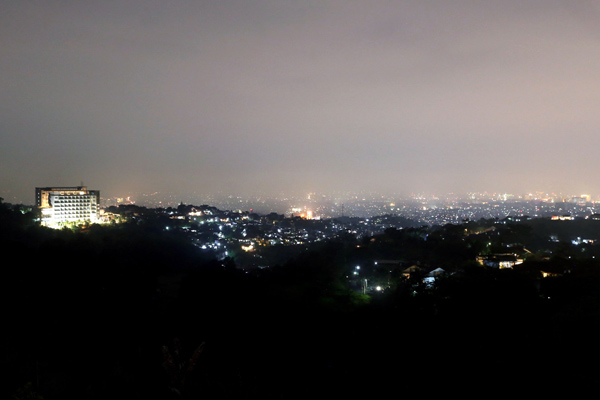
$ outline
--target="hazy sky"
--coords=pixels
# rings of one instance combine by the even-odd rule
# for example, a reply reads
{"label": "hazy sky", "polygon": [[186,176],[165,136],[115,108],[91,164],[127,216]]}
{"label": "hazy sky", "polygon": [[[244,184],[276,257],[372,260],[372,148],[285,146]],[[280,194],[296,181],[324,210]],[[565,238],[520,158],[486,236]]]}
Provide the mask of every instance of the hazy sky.
{"label": "hazy sky", "polygon": [[439,192],[540,190],[600,194],[600,1],[506,0],[499,1],[425,0],[403,1],[302,1],[155,0],[51,1],[3,0],[0,6],[0,196],[32,204],[36,186],[85,184],[107,195],[131,191],[213,192],[219,190],[233,193],[299,191],[366,190],[406,193],[422,190]]}

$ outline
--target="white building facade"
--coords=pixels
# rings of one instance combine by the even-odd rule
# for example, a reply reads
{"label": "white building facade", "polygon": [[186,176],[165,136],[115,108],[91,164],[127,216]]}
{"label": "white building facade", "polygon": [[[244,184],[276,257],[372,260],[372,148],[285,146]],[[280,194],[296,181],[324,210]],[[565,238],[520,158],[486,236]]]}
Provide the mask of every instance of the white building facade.
{"label": "white building facade", "polygon": [[76,187],[60,187],[36,188],[36,205],[41,209],[41,223],[46,226],[53,227],[58,227],[68,224],[82,222],[95,223],[99,222],[99,191],[95,190],[89,190],[84,186]]}

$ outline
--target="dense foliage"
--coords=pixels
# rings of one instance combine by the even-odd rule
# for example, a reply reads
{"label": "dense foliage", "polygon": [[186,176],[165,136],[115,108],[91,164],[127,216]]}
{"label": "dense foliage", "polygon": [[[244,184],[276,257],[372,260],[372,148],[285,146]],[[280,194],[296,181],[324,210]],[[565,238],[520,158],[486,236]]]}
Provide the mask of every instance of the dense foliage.
{"label": "dense foliage", "polygon": [[[241,270],[232,259],[217,260],[207,257],[173,230],[168,231],[152,219],[109,226],[92,226],[77,230],[52,230],[35,225],[34,215],[20,207],[0,203],[0,240],[3,257],[2,302],[7,337],[2,342],[3,366],[10,371],[0,393],[1,398],[75,399],[222,398],[304,398],[318,394],[339,397],[376,396],[380,393],[457,393],[525,389],[542,390],[590,388],[598,384],[597,372],[584,361],[598,354],[597,336],[600,332],[600,267],[593,257],[594,247],[582,252],[569,246],[567,232],[548,258],[540,246],[522,266],[511,270],[486,269],[474,262],[476,256],[507,245],[538,246],[554,227],[540,221],[500,227],[493,221],[430,228],[391,229],[380,235],[359,240],[348,237],[320,244],[270,269]],[[374,266],[364,274],[389,283],[387,291],[364,294],[350,275],[354,265],[385,258],[444,268],[449,272],[430,287],[418,275],[407,279],[397,271]],[[585,236],[599,233],[593,225],[582,224]],[[542,280],[540,270],[562,273]],[[574,227],[563,225],[557,235]]]}

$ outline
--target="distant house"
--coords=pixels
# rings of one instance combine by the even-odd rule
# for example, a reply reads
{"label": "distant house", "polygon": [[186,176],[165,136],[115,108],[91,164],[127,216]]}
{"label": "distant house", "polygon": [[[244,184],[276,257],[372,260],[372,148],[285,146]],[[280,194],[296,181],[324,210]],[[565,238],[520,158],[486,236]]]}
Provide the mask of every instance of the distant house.
{"label": "distant house", "polygon": [[428,273],[424,278],[424,283],[428,284],[429,285],[433,284],[437,278],[445,273],[445,270],[441,268],[436,268]]}
{"label": "distant house", "polygon": [[526,221],[531,220],[531,217],[527,215],[519,215],[515,216],[508,216],[502,220],[504,223],[509,222],[522,222]]}
{"label": "distant house", "polygon": [[563,275],[561,273],[551,272],[544,271],[540,271],[542,275],[543,278],[552,277],[558,277]]}
{"label": "distant house", "polygon": [[413,265],[407,268],[402,271],[402,275],[406,277],[407,278],[411,278],[409,277],[416,275],[414,274],[419,274],[422,270],[422,268],[416,265]]}
{"label": "distant house", "polygon": [[444,274],[445,272],[445,270],[441,268],[436,268],[428,273],[427,276],[435,277],[439,277],[439,276]]}
{"label": "distant house", "polygon": [[516,254],[494,254],[486,256],[479,256],[477,260],[481,265],[494,268],[512,268],[517,265],[522,264],[524,260]]}
{"label": "distant house", "polygon": [[573,220],[573,218],[570,214],[567,214],[563,215],[555,215],[551,217],[551,220],[562,220],[560,221],[569,220]]}

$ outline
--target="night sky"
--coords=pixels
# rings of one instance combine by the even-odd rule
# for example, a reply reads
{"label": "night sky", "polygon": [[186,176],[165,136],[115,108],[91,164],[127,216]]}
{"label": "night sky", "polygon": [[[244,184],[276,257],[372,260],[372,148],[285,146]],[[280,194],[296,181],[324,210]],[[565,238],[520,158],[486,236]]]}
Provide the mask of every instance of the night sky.
{"label": "night sky", "polygon": [[507,192],[558,191],[598,195],[600,156],[600,1],[509,0],[495,1],[281,1],[155,1],[45,1],[5,0],[0,5],[0,194],[6,201],[33,203],[34,187],[85,184],[107,196],[131,192],[229,192],[238,194],[354,190],[407,194],[418,191],[444,192],[489,191]]}

